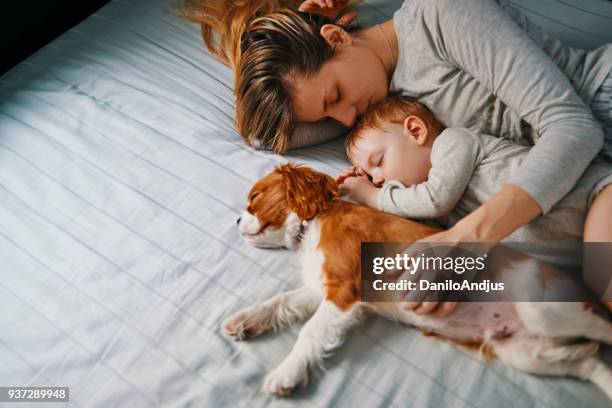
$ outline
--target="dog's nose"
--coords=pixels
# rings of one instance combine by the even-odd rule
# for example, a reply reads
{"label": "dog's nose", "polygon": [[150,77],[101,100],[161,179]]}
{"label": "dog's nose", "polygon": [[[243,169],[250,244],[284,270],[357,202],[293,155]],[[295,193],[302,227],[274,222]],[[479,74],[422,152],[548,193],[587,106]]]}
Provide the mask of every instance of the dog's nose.
{"label": "dog's nose", "polygon": [[241,220],[241,217],[238,217],[236,221],[236,224],[239,224]]}

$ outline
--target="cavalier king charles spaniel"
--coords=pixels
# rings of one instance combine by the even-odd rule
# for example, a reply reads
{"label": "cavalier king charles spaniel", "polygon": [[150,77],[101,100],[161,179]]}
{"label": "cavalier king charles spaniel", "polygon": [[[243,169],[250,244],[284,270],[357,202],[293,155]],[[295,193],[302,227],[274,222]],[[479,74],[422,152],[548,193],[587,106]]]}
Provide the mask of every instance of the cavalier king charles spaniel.
{"label": "cavalier king charles spaniel", "polygon": [[[612,324],[594,312],[595,304],[586,302],[461,302],[448,316],[420,315],[405,309],[397,302],[365,302],[361,300],[360,242],[394,242],[411,243],[440,231],[432,227],[342,200],[338,195],[338,186],[330,176],[303,166],[285,164],[278,167],[255,184],[249,193],[246,210],[238,220],[240,234],[252,245],[263,248],[286,248],[296,251],[301,259],[302,286],[247,308],[228,318],[223,325],[224,332],[236,340],[241,340],[300,321],[307,320],[300,332],[294,347],[278,367],[265,377],[263,388],[266,393],[277,396],[287,396],[298,384],[306,384],[309,368],[321,364],[323,359],[342,342],[349,329],[359,323],[365,314],[377,314],[420,329],[424,332],[463,346],[470,345],[488,358],[496,357],[509,366],[526,372],[548,375],[569,375],[592,381],[612,399],[612,372],[598,355],[599,341],[612,345]],[[554,269],[532,259],[526,259],[533,277],[529,283],[534,286],[567,283],[562,276],[551,277]],[[513,274],[512,268],[502,266],[500,274]]]}

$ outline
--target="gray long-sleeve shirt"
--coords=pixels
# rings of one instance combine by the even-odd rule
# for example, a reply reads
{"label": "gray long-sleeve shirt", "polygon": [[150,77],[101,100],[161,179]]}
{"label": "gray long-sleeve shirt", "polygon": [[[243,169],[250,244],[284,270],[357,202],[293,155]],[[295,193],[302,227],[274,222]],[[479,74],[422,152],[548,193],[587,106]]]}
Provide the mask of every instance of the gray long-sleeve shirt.
{"label": "gray long-sleeve shirt", "polygon": [[[397,181],[389,181],[380,190],[378,198],[378,208],[383,211],[406,217],[420,219],[433,219],[443,226],[450,227],[490,198],[522,168],[522,164],[529,156],[530,147],[518,145],[507,139],[499,138],[462,128],[448,128],[437,137],[433,144],[431,154],[431,167],[427,181],[407,187]],[[612,164],[601,160],[590,165],[574,188],[546,214],[542,215],[504,239],[503,241],[526,242],[581,241],[586,211],[595,195],[606,185],[612,183]]]}
{"label": "gray long-sleeve shirt", "polygon": [[429,107],[446,127],[464,127],[511,139],[519,143],[535,145],[507,183],[519,185],[537,201],[545,213],[571,189],[603,144],[603,131],[586,105],[612,68],[612,44],[590,52],[571,48],[548,36],[509,6],[505,0],[407,0],[394,16],[394,24],[399,44],[398,64],[391,82],[391,89],[416,98]]}

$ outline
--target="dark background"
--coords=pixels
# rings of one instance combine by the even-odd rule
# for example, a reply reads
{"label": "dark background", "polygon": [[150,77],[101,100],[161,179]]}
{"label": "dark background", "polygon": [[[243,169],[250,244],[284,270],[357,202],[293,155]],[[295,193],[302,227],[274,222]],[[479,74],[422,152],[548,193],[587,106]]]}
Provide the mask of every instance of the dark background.
{"label": "dark background", "polygon": [[9,0],[0,6],[0,75],[40,48],[87,17],[110,0],[40,0],[15,2]]}

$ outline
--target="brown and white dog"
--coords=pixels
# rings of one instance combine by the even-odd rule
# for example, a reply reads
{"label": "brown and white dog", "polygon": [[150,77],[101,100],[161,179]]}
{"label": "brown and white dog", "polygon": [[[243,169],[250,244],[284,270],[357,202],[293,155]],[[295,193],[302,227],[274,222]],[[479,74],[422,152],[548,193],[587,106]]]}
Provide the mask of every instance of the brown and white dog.
{"label": "brown and white dog", "polygon": [[[297,385],[307,383],[309,367],[320,364],[325,356],[342,342],[346,333],[365,313],[372,312],[420,328],[424,331],[460,343],[471,343],[482,350],[486,346],[489,356],[496,356],[507,365],[532,373],[552,375],[568,375],[590,380],[600,386],[612,400],[612,372],[598,356],[599,341],[612,345],[612,324],[581,303],[460,303],[450,315],[443,317],[419,315],[392,302],[361,303],[360,242],[413,242],[439,231],[427,226],[338,199],[336,183],[331,177],[306,167],[287,164],[278,167],[254,185],[248,196],[248,207],[238,222],[241,235],[250,243],[258,247],[271,248],[285,247],[298,252],[301,256],[303,287],[277,295],[262,303],[249,307],[224,321],[223,330],[237,341],[308,318],[291,352],[277,368],[266,376],[263,387],[266,393],[278,396],[288,395]],[[532,285],[542,284],[551,277],[537,276]],[[551,274],[547,268],[535,274]],[[576,343],[576,338],[585,338],[590,340]],[[499,329],[503,336],[494,336]]]}

